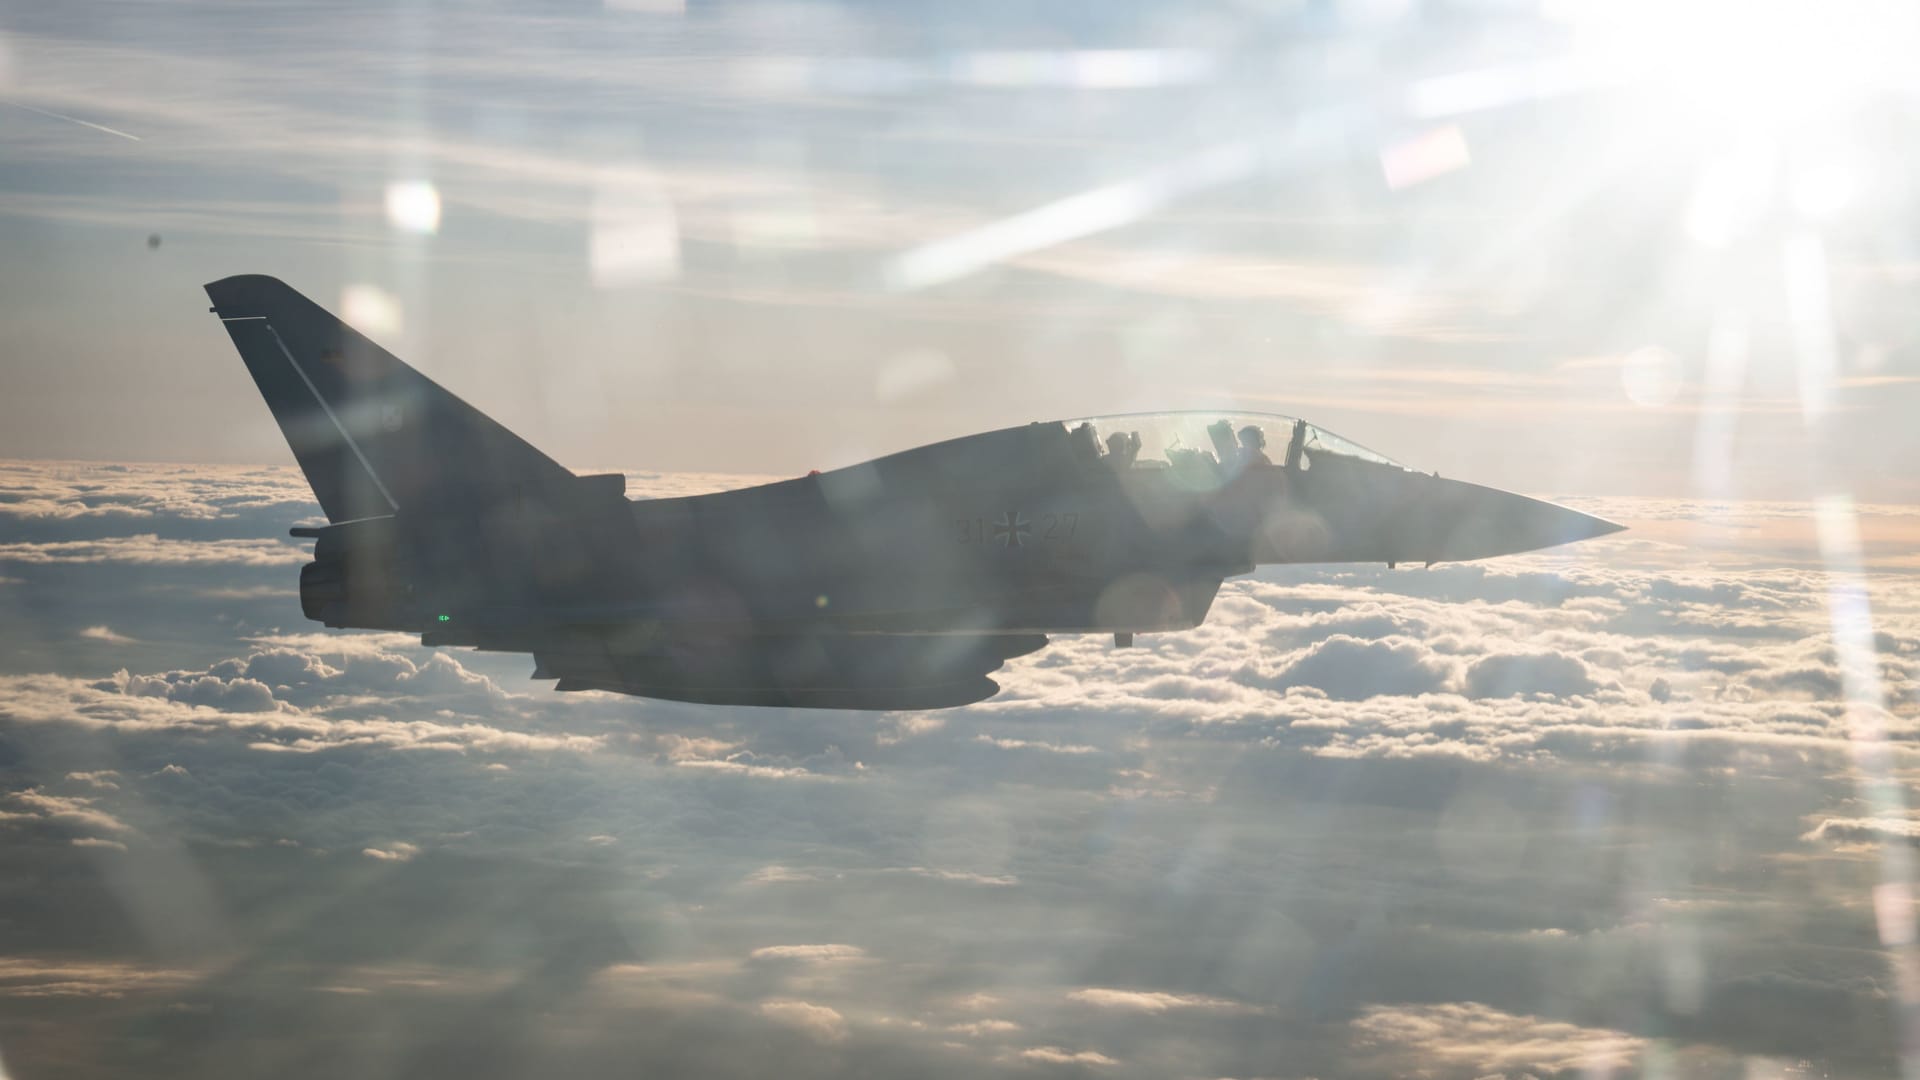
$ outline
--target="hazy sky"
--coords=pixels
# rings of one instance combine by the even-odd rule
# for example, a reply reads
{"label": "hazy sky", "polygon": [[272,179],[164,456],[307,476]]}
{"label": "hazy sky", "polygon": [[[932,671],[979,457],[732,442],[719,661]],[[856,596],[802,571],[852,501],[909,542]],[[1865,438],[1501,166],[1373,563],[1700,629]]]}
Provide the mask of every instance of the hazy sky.
{"label": "hazy sky", "polygon": [[0,25],[0,455],[278,463],[286,455],[197,287],[233,272],[270,272],[314,295],[568,464],[792,473],[956,434],[1040,418],[1216,404],[1300,414],[1416,466],[1528,491],[1777,497],[1841,490],[1875,502],[1916,498],[1916,385],[1912,135],[1911,12],[1862,0],[1817,18],[1792,5],[1659,12],[1643,4],[1378,3],[1057,6],[892,4],[551,5],[442,10],[413,5],[8,4]]}

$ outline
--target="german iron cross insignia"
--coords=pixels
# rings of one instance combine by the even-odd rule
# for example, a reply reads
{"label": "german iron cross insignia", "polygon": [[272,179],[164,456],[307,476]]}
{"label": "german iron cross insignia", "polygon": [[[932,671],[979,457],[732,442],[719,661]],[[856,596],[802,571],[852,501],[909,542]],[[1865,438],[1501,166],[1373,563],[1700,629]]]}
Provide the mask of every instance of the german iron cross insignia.
{"label": "german iron cross insignia", "polygon": [[993,526],[994,539],[1004,548],[1015,547],[1024,547],[1025,540],[1030,534],[1030,523],[1023,515],[1007,510]]}

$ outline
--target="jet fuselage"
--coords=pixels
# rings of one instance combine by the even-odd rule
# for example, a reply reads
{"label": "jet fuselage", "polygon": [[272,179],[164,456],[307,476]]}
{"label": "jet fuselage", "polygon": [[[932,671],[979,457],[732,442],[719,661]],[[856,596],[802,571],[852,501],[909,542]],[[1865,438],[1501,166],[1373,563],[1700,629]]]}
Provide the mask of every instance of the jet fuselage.
{"label": "jet fuselage", "polygon": [[294,533],[315,540],[314,560],[301,571],[302,610],[327,626],[418,632],[425,643],[527,652],[558,686],[699,701],[868,708],[929,708],[983,699],[998,690],[987,674],[1060,632],[1137,633],[1189,629],[1202,621],[1223,579],[1271,562],[1433,562],[1506,554],[1603,534],[1618,526],[1553,504],[1416,472],[1290,417],[1178,413],[1032,423],[919,447],[830,472],[699,496],[630,501],[620,475],[576,476],[278,281],[254,275],[209,284],[208,292],[331,522]]}

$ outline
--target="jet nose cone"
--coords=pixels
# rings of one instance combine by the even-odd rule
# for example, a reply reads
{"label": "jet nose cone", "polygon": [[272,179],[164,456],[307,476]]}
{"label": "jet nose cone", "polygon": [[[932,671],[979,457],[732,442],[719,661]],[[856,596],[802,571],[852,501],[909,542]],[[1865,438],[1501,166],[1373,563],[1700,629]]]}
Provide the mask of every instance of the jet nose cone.
{"label": "jet nose cone", "polygon": [[1526,504],[1519,514],[1522,519],[1522,531],[1539,541],[1534,547],[1549,547],[1613,534],[1625,530],[1626,526],[1606,519],[1552,503],[1521,496],[1512,496]]}
{"label": "jet nose cone", "polygon": [[1437,540],[1435,559],[1454,561],[1531,551],[1621,532],[1626,526],[1556,504],[1490,488],[1454,481],[1441,481],[1448,485],[1432,522],[1443,531]]}

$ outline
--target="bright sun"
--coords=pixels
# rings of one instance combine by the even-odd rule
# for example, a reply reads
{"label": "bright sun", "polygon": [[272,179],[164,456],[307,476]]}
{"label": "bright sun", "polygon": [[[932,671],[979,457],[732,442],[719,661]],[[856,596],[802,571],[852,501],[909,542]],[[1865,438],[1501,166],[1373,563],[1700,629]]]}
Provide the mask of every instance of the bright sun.
{"label": "bright sun", "polygon": [[1572,26],[1581,58],[1621,81],[1642,84],[1663,95],[1679,119],[1711,126],[1762,127],[1783,140],[1863,103],[1876,94],[1915,81],[1900,50],[1920,26],[1920,5],[1882,0],[1554,0],[1550,11]]}

